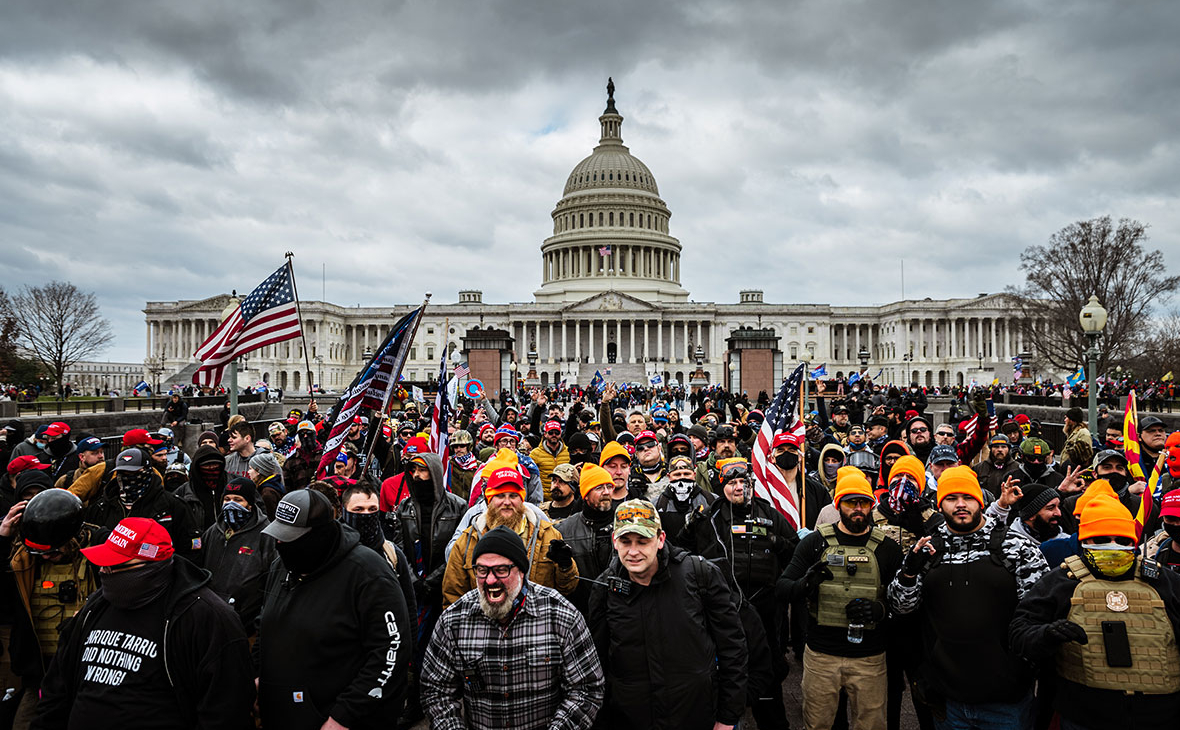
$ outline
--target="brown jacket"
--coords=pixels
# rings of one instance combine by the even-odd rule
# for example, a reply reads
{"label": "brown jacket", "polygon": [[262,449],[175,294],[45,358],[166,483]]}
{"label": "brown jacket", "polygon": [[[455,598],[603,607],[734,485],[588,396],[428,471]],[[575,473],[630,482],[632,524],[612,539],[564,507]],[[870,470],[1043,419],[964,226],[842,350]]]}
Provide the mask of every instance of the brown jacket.
{"label": "brown jacket", "polygon": [[[573,592],[578,584],[576,563],[571,563],[569,568],[563,569],[546,557],[551,541],[563,538],[551,521],[541,519],[531,510],[526,509],[525,516],[527,523],[525,538],[526,547],[532,545],[530,556],[531,569],[529,577],[530,582],[556,589],[566,597]],[[441,588],[443,597],[442,605],[444,609],[476,586],[472,555],[477,541],[487,530],[486,513],[482,513],[460,534],[450,553]]]}

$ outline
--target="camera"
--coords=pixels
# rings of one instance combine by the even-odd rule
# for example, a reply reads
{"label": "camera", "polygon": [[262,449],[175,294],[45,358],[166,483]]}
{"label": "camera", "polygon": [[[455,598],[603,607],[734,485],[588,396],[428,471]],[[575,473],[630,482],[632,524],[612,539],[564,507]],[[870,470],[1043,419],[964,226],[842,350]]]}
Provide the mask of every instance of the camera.
{"label": "camera", "polygon": [[70,605],[76,603],[78,599],[78,586],[76,581],[72,580],[67,580],[59,583],[58,588],[57,600],[64,604]]}

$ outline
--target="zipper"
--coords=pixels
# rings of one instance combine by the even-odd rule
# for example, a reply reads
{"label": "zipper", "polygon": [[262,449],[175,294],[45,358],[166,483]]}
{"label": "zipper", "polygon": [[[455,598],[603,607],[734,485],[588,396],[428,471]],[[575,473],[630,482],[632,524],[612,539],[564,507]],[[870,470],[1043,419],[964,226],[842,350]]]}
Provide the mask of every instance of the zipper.
{"label": "zipper", "polygon": [[163,650],[163,657],[165,672],[171,687],[176,688],[171,675],[168,659],[168,640],[169,628],[171,621],[171,617],[166,619],[164,627]]}

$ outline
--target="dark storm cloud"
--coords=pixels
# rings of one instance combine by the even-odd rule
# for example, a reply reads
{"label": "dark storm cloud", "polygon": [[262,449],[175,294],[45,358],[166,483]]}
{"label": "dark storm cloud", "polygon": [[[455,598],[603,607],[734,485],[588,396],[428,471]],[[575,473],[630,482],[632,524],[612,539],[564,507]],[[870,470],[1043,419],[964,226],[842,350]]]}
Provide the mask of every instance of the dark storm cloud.
{"label": "dark storm cloud", "polygon": [[142,358],[142,308],[145,300],[196,299],[257,283],[293,249],[304,297],[319,298],[324,266],[328,299],[352,306],[415,302],[429,288],[440,302],[453,301],[457,288],[483,288],[486,301],[528,301],[539,282],[538,246],[551,232],[550,214],[570,170],[596,143],[606,75],[614,75],[627,144],[653,171],[684,249],[684,282],[695,300],[735,301],[739,288],[762,287],[769,302],[881,303],[899,298],[904,258],[907,297],[971,296],[1018,281],[1017,254],[1073,220],[1109,213],[1143,219],[1171,263],[1177,254],[1180,104],[1179,12],[1166,2],[1128,6],[1097,2],[749,1],[735,3],[511,0],[472,3],[380,0],[59,4],[22,0],[8,4],[0,31],[0,256],[6,287],[64,277],[96,292],[118,335],[114,358]]}

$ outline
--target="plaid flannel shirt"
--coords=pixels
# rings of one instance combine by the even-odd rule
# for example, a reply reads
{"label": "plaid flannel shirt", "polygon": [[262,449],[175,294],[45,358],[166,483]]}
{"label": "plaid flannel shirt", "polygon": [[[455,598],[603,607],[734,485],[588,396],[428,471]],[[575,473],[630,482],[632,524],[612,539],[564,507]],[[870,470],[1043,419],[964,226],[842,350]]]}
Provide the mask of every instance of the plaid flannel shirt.
{"label": "plaid flannel shirt", "polygon": [[517,730],[590,728],[604,698],[604,672],[583,616],[555,590],[529,582],[523,603],[505,627],[485,617],[480,608],[477,590],[470,591],[443,612],[435,628],[423,662],[421,674],[421,701],[434,730],[452,730],[511,727]]}

